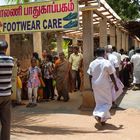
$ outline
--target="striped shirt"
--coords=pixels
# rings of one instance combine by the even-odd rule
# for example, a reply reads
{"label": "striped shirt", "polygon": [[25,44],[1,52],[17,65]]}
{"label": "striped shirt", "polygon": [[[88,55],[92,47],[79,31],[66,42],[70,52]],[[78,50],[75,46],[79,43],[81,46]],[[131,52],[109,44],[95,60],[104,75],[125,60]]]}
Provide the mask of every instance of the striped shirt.
{"label": "striped shirt", "polygon": [[12,69],[14,65],[13,61],[14,63],[14,61],[12,57],[8,56],[7,57],[4,53],[0,52],[0,96],[7,96],[11,95],[11,90],[12,86],[11,82],[12,74]]}

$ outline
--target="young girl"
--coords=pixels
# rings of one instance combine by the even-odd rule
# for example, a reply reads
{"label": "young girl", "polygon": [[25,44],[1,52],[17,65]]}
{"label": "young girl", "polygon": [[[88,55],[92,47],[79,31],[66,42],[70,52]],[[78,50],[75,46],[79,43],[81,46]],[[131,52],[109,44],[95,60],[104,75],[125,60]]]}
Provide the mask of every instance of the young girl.
{"label": "young girl", "polygon": [[[32,58],[31,61],[31,67],[29,69],[28,76],[29,74],[28,79],[28,85],[27,83],[28,89],[28,94],[29,104],[27,104],[27,107],[32,107],[37,106],[37,95],[38,87],[40,86],[40,82],[39,77],[41,77],[41,71],[39,67],[37,67],[37,60],[34,58]],[[33,93],[33,97],[32,95]]]}
{"label": "young girl", "polygon": [[43,72],[45,84],[46,84],[45,89],[46,96],[47,100],[45,101],[49,101],[49,99],[54,100],[54,94],[53,79],[53,71],[54,67],[53,69],[52,56],[51,55],[47,55],[45,65],[44,63],[44,68]]}

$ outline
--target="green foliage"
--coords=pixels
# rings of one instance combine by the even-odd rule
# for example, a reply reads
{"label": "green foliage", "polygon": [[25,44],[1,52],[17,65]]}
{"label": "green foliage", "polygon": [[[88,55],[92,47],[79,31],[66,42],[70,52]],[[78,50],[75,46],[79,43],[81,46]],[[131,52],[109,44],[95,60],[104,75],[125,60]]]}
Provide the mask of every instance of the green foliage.
{"label": "green foliage", "polygon": [[[68,58],[68,46],[70,42],[70,40],[67,40],[63,39],[62,44],[63,51],[64,53],[66,58]],[[55,45],[54,51],[58,52],[57,51],[57,42],[53,42],[50,44],[55,44],[54,47]]]}
{"label": "green foliage", "polygon": [[65,55],[66,58],[68,58],[68,46],[70,42],[69,40],[63,40],[62,45],[63,51]]}
{"label": "green foliage", "polygon": [[124,20],[133,20],[139,18],[140,18],[140,12],[139,14],[140,5],[138,0],[106,0],[108,4],[112,7],[112,10],[113,8],[115,12]]}
{"label": "green foliage", "polygon": [[23,3],[26,2],[30,2],[30,0],[5,0],[7,4],[17,4],[21,2]]}

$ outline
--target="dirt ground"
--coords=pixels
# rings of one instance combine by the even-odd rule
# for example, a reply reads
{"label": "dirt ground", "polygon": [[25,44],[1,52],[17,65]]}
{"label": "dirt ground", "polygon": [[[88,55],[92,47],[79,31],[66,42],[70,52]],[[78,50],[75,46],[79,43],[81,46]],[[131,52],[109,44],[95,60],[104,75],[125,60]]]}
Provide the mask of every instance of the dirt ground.
{"label": "dirt ground", "polygon": [[106,125],[102,127],[98,125],[92,115],[92,111],[81,112],[78,108],[80,106],[82,98],[80,94],[75,93],[71,95],[71,100],[67,103],[55,101],[39,103],[36,108],[27,108],[23,106],[16,107],[12,109],[12,123],[11,136],[11,140],[67,140],[104,140],[140,140],[140,110],[135,108],[129,108],[127,109],[119,107],[117,110],[111,110],[112,119],[108,120]]}

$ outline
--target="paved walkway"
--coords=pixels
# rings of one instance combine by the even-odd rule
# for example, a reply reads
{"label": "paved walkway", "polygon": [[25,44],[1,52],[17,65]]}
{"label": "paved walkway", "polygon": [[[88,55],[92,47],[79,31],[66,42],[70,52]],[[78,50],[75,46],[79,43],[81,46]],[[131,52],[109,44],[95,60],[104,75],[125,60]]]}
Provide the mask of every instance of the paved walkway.
{"label": "paved walkway", "polygon": [[[123,98],[119,106],[120,107],[117,112],[112,110],[112,115],[114,115],[111,120],[110,119],[105,127],[100,127],[92,117],[92,112],[81,112],[78,108],[82,101],[82,96],[78,93],[72,93],[70,102],[61,102],[55,101],[39,103],[37,107],[33,108],[27,108],[24,106],[19,106],[12,109],[12,118],[13,116],[11,135],[12,133],[11,140],[67,140],[94,140],[92,139],[101,140],[139,140],[140,135],[139,130],[140,130],[140,126],[134,124],[140,124],[140,112],[138,109],[140,109],[140,91],[132,92],[134,91],[128,91]],[[133,120],[133,115],[135,114],[135,120]],[[131,109],[135,107],[136,109]],[[126,117],[127,115],[127,119],[125,119]],[[135,129],[135,131],[131,130]]]}
{"label": "paved walkway", "polygon": [[121,98],[120,96],[120,102],[119,100],[120,104],[119,106],[122,108],[126,108],[125,109],[129,108],[133,108],[140,109],[140,90],[135,91],[129,90],[125,92],[127,93],[124,95],[122,94]]}

